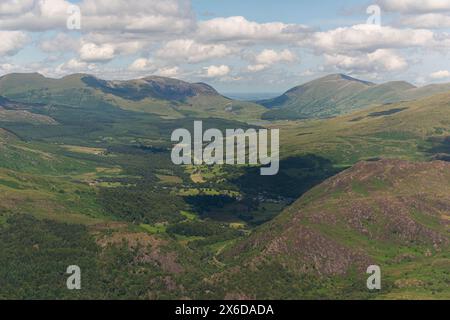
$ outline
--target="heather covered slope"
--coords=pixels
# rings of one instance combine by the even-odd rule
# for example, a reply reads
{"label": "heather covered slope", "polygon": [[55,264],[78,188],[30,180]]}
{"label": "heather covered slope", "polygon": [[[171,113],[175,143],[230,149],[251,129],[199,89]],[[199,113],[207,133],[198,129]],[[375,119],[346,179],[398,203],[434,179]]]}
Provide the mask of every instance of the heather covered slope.
{"label": "heather covered slope", "polygon": [[222,96],[212,87],[203,83],[190,83],[175,79],[155,76],[125,81],[108,81],[86,74],[74,74],[58,79],[47,78],[37,73],[31,74],[11,74],[0,77],[0,94],[13,100],[24,102],[51,104],[61,104],[73,106],[90,105],[96,106],[111,105],[119,107],[126,110],[150,113],[168,118],[180,118],[188,116],[205,117],[218,117],[230,119],[249,120],[259,120],[265,108],[253,103],[236,101]]}
{"label": "heather covered slope", "polygon": [[[239,243],[224,254],[225,260],[235,266],[223,274],[221,280],[226,279],[231,292],[250,298],[310,298],[314,297],[349,298],[361,297],[386,298],[450,298],[448,275],[450,260],[449,252],[450,200],[450,163],[440,162],[418,163],[396,160],[383,160],[374,162],[362,162],[315,187],[275,219],[257,230],[247,239]],[[383,273],[383,291],[371,295],[365,287],[365,269],[372,264],[380,265]]]}

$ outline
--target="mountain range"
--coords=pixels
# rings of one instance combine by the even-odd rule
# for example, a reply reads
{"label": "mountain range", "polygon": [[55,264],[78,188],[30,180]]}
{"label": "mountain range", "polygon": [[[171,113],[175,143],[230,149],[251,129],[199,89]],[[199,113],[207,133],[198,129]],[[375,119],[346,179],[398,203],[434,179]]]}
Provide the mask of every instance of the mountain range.
{"label": "mountain range", "polygon": [[176,79],[154,76],[124,81],[108,81],[86,74],[74,74],[58,79],[47,78],[37,73],[32,74],[11,74],[0,77],[0,94],[15,101],[35,103],[51,103],[71,105],[90,104],[107,104],[117,106],[125,110],[144,112],[161,116],[168,119],[187,117],[217,117],[244,121],[273,120],[286,120],[328,118],[379,105],[414,100],[450,91],[450,84],[433,84],[422,87],[417,87],[407,82],[399,81],[378,84],[353,78],[342,74],[334,74],[323,77],[293,88],[276,98],[252,102],[247,102],[230,99],[220,94],[212,87],[204,83],[190,83]]}
{"label": "mountain range", "polygon": [[407,82],[401,81],[397,81],[380,84],[359,80],[342,74],[332,74],[293,88],[280,96],[269,100],[258,101],[256,102],[272,110],[264,114],[263,118],[269,120],[303,119],[316,118],[327,118],[365,108],[372,106],[412,100],[423,98],[435,94],[450,91],[450,84],[434,84],[421,87],[417,87]]}
{"label": "mountain range", "polygon": [[109,104],[126,110],[143,112],[158,115],[168,119],[173,119],[192,116],[203,117],[221,117],[233,119],[252,120],[259,119],[265,108],[250,102],[242,102],[230,99],[221,95],[212,87],[203,83],[190,83],[176,79],[153,76],[140,79],[125,81],[106,81],[87,74],[74,74],[58,79],[47,78],[37,73],[31,74],[11,74],[0,77],[0,94],[15,101],[38,103],[48,103],[78,106],[83,104],[94,105]]}

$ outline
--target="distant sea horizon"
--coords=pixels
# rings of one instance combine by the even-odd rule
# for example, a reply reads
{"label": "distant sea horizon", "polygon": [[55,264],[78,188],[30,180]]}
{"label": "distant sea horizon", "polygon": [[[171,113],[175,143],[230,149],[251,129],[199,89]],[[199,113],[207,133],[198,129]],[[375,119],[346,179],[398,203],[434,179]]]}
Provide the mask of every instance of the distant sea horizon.
{"label": "distant sea horizon", "polygon": [[248,101],[252,101],[269,99],[277,97],[281,95],[283,93],[263,92],[252,92],[244,93],[229,92],[225,93],[220,93],[227,97],[235,100]]}

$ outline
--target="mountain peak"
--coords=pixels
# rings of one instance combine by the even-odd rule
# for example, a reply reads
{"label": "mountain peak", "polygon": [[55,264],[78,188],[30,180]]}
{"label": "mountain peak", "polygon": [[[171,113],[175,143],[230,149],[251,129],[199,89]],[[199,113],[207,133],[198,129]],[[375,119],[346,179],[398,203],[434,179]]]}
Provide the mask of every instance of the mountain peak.
{"label": "mountain peak", "polygon": [[342,80],[358,82],[367,85],[373,85],[375,84],[371,82],[358,79],[345,74],[339,73],[335,73],[337,74],[331,74],[318,79],[316,80],[321,81],[333,81]]}

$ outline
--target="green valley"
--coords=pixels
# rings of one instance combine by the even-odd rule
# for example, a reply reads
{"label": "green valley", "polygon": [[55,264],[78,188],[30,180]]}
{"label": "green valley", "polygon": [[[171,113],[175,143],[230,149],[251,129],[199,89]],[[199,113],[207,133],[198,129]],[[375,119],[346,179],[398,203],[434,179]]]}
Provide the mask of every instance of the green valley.
{"label": "green valley", "polygon": [[[267,111],[263,106],[228,100],[206,84],[191,84],[167,78],[150,78],[125,82],[105,81],[85,75],[72,75],[56,81],[35,74],[4,76],[0,81],[0,116],[0,261],[0,298],[43,299],[357,299],[448,298],[448,252],[449,168],[445,160],[449,158],[450,94],[444,93],[412,101],[384,104],[329,119],[259,122],[260,126],[280,129],[281,145],[280,173],[275,176],[261,176],[257,166],[175,166],[171,160],[171,132],[179,127],[192,130],[194,120],[203,120],[205,128],[248,128]],[[90,284],[79,292],[65,290],[65,267],[74,264],[81,267]],[[373,263],[382,265],[385,283],[381,292],[369,292],[365,286],[365,268]],[[352,90],[374,85],[369,83],[352,80]]]}

